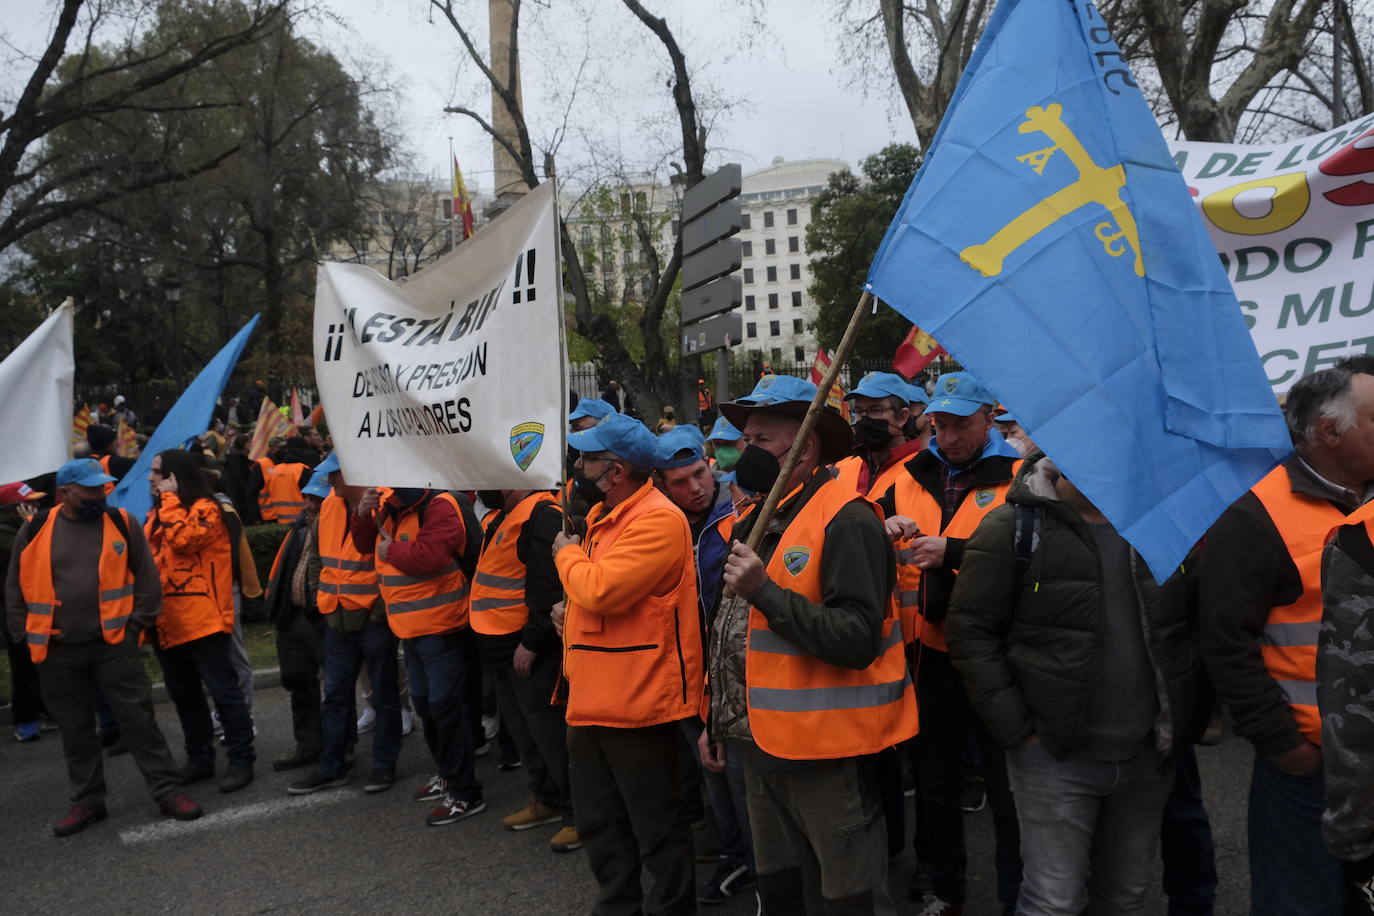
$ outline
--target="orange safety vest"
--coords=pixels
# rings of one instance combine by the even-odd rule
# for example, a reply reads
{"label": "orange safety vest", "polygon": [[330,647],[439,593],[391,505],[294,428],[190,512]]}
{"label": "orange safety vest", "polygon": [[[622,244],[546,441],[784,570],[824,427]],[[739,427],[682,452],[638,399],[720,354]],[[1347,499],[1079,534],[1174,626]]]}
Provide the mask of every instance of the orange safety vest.
{"label": "orange safety vest", "polygon": [[698,389],[697,396],[699,412],[703,413],[713,408],[713,400],[709,391],[704,389]]}
{"label": "orange safety vest", "polygon": [[[787,759],[826,759],[872,754],[910,738],[918,732],[917,700],[906,662],[902,628],[893,597],[888,596],[878,657],[863,670],[841,668],[817,659],[770,629],[766,618],[755,606],[750,609],[746,662],[747,700],[751,733],[758,746],[771,755]],[[838,479],[831,479],[818,489],[786,527],[765,569],[773,582],[818,604],[823,601],[821,576],[826,525],[846,506],[859,501],[881,518],[880,510]]]}
{"label": "orange safety vest", "polygon": [[[411,638],[454,631],[468,624],[470,584],[457,559],[451,559],[447,566],[428,576],[414,578],[377,556],[375,562],[380,593],[386,605],[387,618],[393,632],[400,638]],[[420,511],[406,511],[399,519],[390,515],[383,523],[383,527],[395,541],[405,542],[416,538],[422,526]],[[430,502],[447,501],[461,520],[462,512],[454,496],[446,491],[431,496]]]}
{"label": "orange safety vest", "polygon": [[683,719],[700,713],[704,680],[695,566],[690,529],[683,514],[662,492],[647,483],[631,497],[608,512],[602,503],[592,508],[583,547],[593,564],[606,555],[618,539],[636,524],[671,525],[681,532],[678,547],[671,556],[644,557],[646,564],[675,565],[676,583],[665,595],[646,594],[633,605],[609,614],[590,612],[569,597],[564,628],[564,672],[569,684],[566,723],[576,726],[645,727]]}
{"label": "orange safety vest", "polygon": [[909,456],[885,469],[881,468],[871,478],[870,484],[867,490],[861,490],[859,483],[864,466],[864,459],[857,455],[851,455],[834,463],[833,467],[836,473],[836,478],[845,483],[848,488],[862,496],[873,497],[883,494],[895,481],[902,472],[906,460],[911,460]]}
{"label": "orange safety vest", "polygon": [[317,596],[317,610],[325,615],[333,613],[340,607],[351,610],[366,610],[374,605],[380,594],[375,565],[375,556],[371,553],[364,554],[357,551],[349,532],[348,518],[350,511],[342,498],[332,491],[321,504],[318,526],[318,537],[321,566]]}
{"label": "orange safety vest", "polygon": [[[50,637],[58,633],[52,627],[54,610],[58,604],[52,574],[52,538],[58,509],[52,509],[42,526],[25,546],[19,560],[19,583],[28,610],[25,627],[31,660],[37,665],[46,659]],[[128,564],[128,545],[125,536],[107,514],[104,518],[102,548],[97,570],[99,615],[103,637],[108,644],[117,645],[124,640],[126,623],[134,608],[134,575]],[[121,509],[126,524],[131,524],[128,514]]]}
{"label": "orange safety vest", "polygon": [[275,465],[267,477],[267,488],[270,498],[269,502],[278,524],[288,525],[292,523],[305,510],[306,502],[298,483],[301,473],[309,467],[302,463],[293,462]]}
{"label": "orange safety vest", "polygon": [[[969,538],[985,516],[994,509],[1004,504],[1011,481],[969,490],[948,525],[941,529],[942,509],[936,499],[909,473],[902,473],[892,481],[896,514],[909,517],[918,525],[922,534],[965,539]],[[925,619],[920,606],[922,569],[915,564],[913,539],[904,539],[897,544],[898,603],[904,631],[911,642],[917,641],[938,651],[947,652],[946,622],[933,623]],[[1013,479],[1021,466],[1019,460],[1013,465],[1011,475]]]}
{"label": "orange safety vest", "polygon": [[[525,601],[526,567],[517,556],[517,546],[524,525],[541,505],[556,501],[552,493],[538,492],[524,498],[502,519],[481,553],[475,570],[471,599],[470,623],[475,632],[492,636],[505,635],[521,631],[528,619],[529,609]],[[491,525],[500,513],[493,512],[491,518]]]}
{"label": "orange safety vest", "polygon": [[[163,605],[157,621],[158,643],[164,650],[216,633],[233,633],[235,618],[233,599],[233,546],[221,510],[215,500],[200,498],[187,510],[174,493],[163,493],[144,527],[162,583]],[[178,543],[184,533],[179,530],[172,535],[172,526],[197,525],[196,517],[212,519],[214,531],[209,541],[194,549],[182,549]]]}
{"label": "orange safety vest", "polygon": [[263,480],[263,485],[257,496],[260,513],[260,517],[263,522],[271,522],[276,521],[276,513],[272,502],[270,486],[272,471],[276,463],[269,457],[265,456],[255,460],[261,469]]}
{"label": "orange safety vest", "polygon": [[[106,454],[100,458],[99,462],[102,468],[107,475],[114,476],[110,470],[111,456]],[[117,484],[114,482],[108,482],[103,485],[104,494],[108,497],[115,489]]]}
{"label": "orange safety vest", "polygon": [[1279,465],[1252,488],[1274,524],[1301,578],[1304,590],[1293,604],[1272,607],[1260,639],[1260,649],[1267,671],[1287,697],[1300,730],[1310,742],[1321,745],[1321,721],[1316,698],[1316,660],[1318,636],[1323,610],[1320,574],[1322,554],[1329,532],[1344,522],[1345,513],[1325,500],[1293,491],[1287,468]]}

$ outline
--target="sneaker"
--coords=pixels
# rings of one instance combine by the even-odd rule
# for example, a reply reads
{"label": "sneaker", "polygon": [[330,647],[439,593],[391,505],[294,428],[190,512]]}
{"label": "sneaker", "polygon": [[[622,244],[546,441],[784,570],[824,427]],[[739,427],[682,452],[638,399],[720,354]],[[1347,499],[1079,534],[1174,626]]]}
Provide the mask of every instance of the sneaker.
{"label": "sneaker", "polygon": [[485,738],[489,741],[497,736],[500,726],[500,722],[498,717],[485,715],[481,717],[481,722]]}
{"label": "sneaker", "polygon": [[213,765],[207,768],[198,767],[188,762],[180,770],[178,774],[178,783],[183,786],[189,785],[212,778],[215,773]]}
{"label": "sneaker", "polygon": [[241,790],[252,782],[254,778],[254,772],[251,766],[244,767],[230,766],[226,770],[224,779],[220,783],[218,788],[221,793],[230,793]]}
{"label": "sneaker", "polygon": [[903,795],[907,798],[912,798],[916,796],[917,792],[917,777],[914,768],[910,768],[905,771],[903,777]]}
{"label": "sneaker", "polygon": [[426,823],[431,826],[440,826],[450,824],[477,814],[486,809],[483,799],[469,800],[456,800],[452,795],[445,793],[438,807],[432,810],[426,818]]}
{"label": "sneaker", "polygon": [[391,788],[395,781],[395,774],[393,769],[374,768],[363,786],[364,792],[371,794],[382,792]]}
{"label": "sneaker", "polygon": [[411,709],[402,707],[401,713],[402,735],[407,736],[413,731],[415,719],[415,714]]}
{"label": "sneaker", "polygon": [[74,804],[66,815],[54,827],[54,834],[59,837],[65,837],[78,833],[91,824],[106,818],[107,811],[104,805],[91,806],[78,804]]}
{"label": "sneaker", "polygon": [[287,771],[315,763],[318,759],[318,753],[309,753],[297,751],[289,755],[272,761],[272,769],[277,772]]}
{"label": "sneaker", "polygon": [[753,886],[756,882],[746,863],[740,860],[723,858],[718,861],[715,872],[710,879],[697,890],[697,900],[702,903],[712,905],[724,903],[733,897],[738,891]]}
{"label": "sneaker", "polygon": [[346,773],[341,773],[335,776],[329,776],[317,770],[310,774],[288,785],[287,792],[292,795],[305,795],[324,789],[343,787],[348,781]]}
{"label": "sneaker", "polygon": [[983,809],[986,804],[986,792],[983,780],[979,779],[965,779],[961,794],[961,806],[964,813],[974,813]]}
{"label": "sneaker", "polygon": [[550,840],[550,847],[553,852],[570,852],[582,848],[583,844],[575,827],[571,826],[563,826]]}
{"label": "sneaker", "polygon": [[42,728],[40,722],[34,721],[30,722],[20,723],[15,727],[13,734],[14,738],[17,742],[24,743],[35,741],[41,739]]}
{"label": "sneaker", "polygon": [[356,724],[356,731],[361,734],[371,731],[375,726],[377,717],[374,709],[367,707],[359,717]]}
{"label": "sneaker", "polygon": [[413,793],[413,800],[419,802],[440,800],[446,793],[446,780],[436,775],[430,778],[428,782]]}
{"label": "sneaker", "polygon": [[964,903],[951,903],[930,893],[924,898],[913,916],[962,916],[964,908]]}
{"label": "sneaker", "polygon": [[519,831],[559,821],[561,816],[557,809],[542,804],[535,799],[528,807],[502,819],[503,825],[510,830]]}
{"label": "sneaker", "polygon": [[180,821],[191,821],[199,818],[204,814],[201,806],[191,800],[183,793],[176,793],[171,796],[162,800],[159,804],[160,811],[163,815],[168,816]]}
{"label": "sneaker", "polygon": [[513,771],[522,767],[522,759],[516,758],[512,760],[504,760],[499,762],[497,766],[498,770],[503,771]]}

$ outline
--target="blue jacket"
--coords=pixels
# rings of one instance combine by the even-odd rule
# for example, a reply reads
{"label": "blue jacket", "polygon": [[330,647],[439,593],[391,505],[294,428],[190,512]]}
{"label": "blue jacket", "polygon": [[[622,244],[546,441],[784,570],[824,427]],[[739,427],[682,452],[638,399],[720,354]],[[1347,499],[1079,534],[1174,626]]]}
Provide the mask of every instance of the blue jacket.
{"label": "blue jacket", "polygon": [[730,487],[717,482],[715,501],[701,523],[692,526],[696,563],[703,638],[709,633],[709,627],[722,587],[723,567],[730,548],[728,534],[722,535],[718,529],[720,520],[728,516],[733,518],[734,510]]}

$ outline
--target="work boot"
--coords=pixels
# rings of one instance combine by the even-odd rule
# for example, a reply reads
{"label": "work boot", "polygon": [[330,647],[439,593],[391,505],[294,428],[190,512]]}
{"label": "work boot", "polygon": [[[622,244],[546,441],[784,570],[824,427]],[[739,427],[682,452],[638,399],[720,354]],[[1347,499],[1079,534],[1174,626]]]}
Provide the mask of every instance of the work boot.
{"label": "work boot", "polygon": [[342,772],[334,776],[327,775],[317,770],[310,774],[288,785],[287,790],[290,795],[304,795],[325,789],[341,787],[347,784],[348,778],[346,774]]}
{"label": "work boot", "polygon": [[254,778],[254,772],[251,766],[242,767],[238,766],[230,766],[226,771],[224,779],[219,783],[219,792],[224,793],[231,793],[239,790],[250,784]]}
{"label": "work boot", "polygon": [[570,852],[582,848],[583,844],[575,827],[571,826],[563,826],[550,840],[550,847],[552,852]]}
{"label": "work boot", "polygon": [[66,816],[59,821],[54,827],[54,834],[58,837],[66,837],[80,832],[93,823],[106,818],[107,810],[103,804],[94,806],[75,804],[70,809]]}
{"label": "work boot", "polygon": [[508,830],[519,831],[529,829],[534,827],[559,821],[561,816],[558,810],[542,804],[538,800],[533,800],[528,807],[502,819],[503,824]]}

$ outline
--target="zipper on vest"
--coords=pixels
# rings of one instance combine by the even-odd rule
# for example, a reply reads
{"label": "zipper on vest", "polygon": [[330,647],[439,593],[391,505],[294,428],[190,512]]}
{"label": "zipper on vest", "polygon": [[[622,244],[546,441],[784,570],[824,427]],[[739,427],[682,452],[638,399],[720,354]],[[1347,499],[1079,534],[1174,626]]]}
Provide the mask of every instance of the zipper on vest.
{"label": "zipper on vest", "polygon": [[[676,608],[674,615],[674,628],[675,646],[679,664],[681,685],[682,701],[685,706],[687,700],[686,686],[685,659],[681,648],[680,631],[680,620],[681,608]],[[693,609],[698,611],[699,614],[699,609]]]}
{"label": "zipper on vest", "polygon": [[570,650],[582,649],[581,650],[613,653],[652,650],[660,648],[657,644],[653,644],[619,647],[606,647],[581,644],[573,644],[569,646]]}

